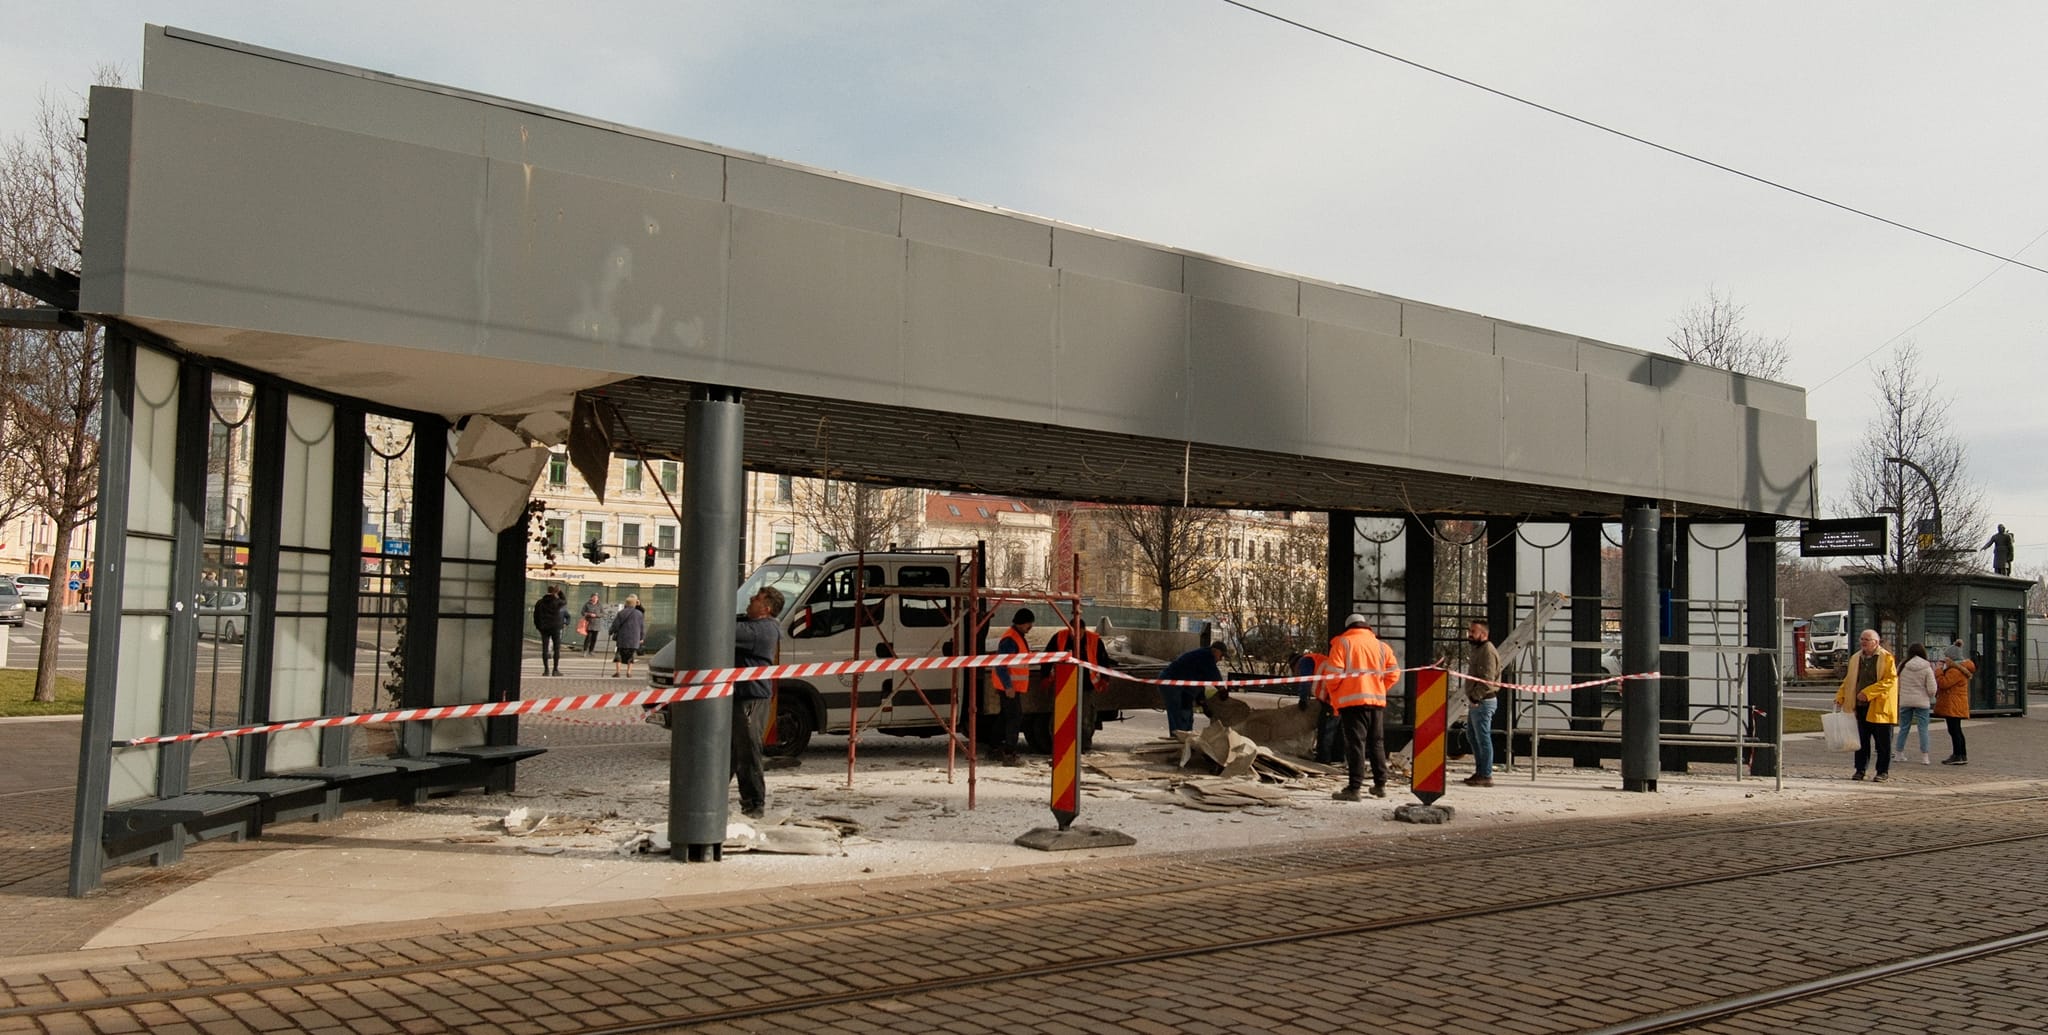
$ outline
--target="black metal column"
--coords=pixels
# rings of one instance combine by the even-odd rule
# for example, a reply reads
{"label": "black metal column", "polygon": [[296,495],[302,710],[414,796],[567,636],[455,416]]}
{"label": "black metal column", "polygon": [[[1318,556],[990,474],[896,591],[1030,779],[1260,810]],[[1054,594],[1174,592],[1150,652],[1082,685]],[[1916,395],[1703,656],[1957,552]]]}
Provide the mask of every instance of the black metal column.
{"label": "black metal column", "polygon": [[[211,403],[211,374],[205,367],[181,360],[178,366],[178,402],[173,479],[173,539],[160,730],[181,731],[191,729],[197,653],[199,578],[203,549]],[[188,791],[193,743],[164,744],[158,755],[158,796],[170,799]],[[167,840],[157,861],[166,864],[180,860],[183,845],[177,837]]]}
{"label": "black metal column", "polygon": [[102,844],[110,778],[119,653],[125,602],[125,571],[135,403],[136,343],[123,335],[107,332],[104,339],[99,437],[98,508],[92,587],[99,603],[90,613],[85,680],[86,688],[74,806],[67,893],[76,898],[101,887],[106,862]]}
{"label": "black metal column", "polygon": [[[682,488],[680,571],[674,662],[678,671],[730,667],[734,660],[735,586],[732,573],[739,567],[739,544],[744,521],[744,406],[738,389],[702,385],[692,387],[686,415],[685,483]],[[722,697],[673,705],[668,832],[672,858],[687,862],[718,861],[725,836],[733,708],[730,700]]]}
{"label": "black metal column", "polygon": [[[1669,603],[1664,615],[1669,623],[1669,631],[1662,641],[1667,644],[1681,646],[1690,643],[1692,602],[1690,587],[1691,526],[1689,521],[1669,519],[1662,522],[1659,539],[1661,588]],[[1660,732],[1690,733],[1691,655],[1683,650],[1663,652],[1660,662],[1661,679],[1659,692]],[[1660,750],[1660,765],[1664,772],[1684,773],[1688,770],[1686,749],[1679,747],[1665,747]]]}
{"label": "black metal column", "polygon": [[[529,526],[534,516],[527,510],[513,526],[497,534],[494,570],[494,610],[491,623],[489,698],[492,702],[518,701],[521,695],[526,619],[531,609],[525,598],[525,573]],[[518,716],[502,716],[485,719],[486,743],[493,746],[518,744]],[[488,790],[500,793],[516,790],[515,766],[500,766]]]}
{"label": "black metal column", "polygon": [[[1432,518],[1407,517],[1404,541],[1406,566],[1404,592],[1404,634],[1403,665],[1410,668],[1435,662],[1437,653],[1435,639],[1435,598],[1436,544]],[[1401,681],[1404,686],[1401,722],[1411,728],[1415,718],[1414,676],[1412,672]]]}
{"label": "black metal column", "polygon": [[[1624,673],[1645,673],[1658,670],[1660,634],[1657,568],[1659,529],[1657,504],[1651,499],[1629,498],[1624,505],[1623,564],[1623,663]],[[1623,684],[1622,745],[1623,790],[1639,792],[1657,790],[1659,693],[1656,680],[1628,680]]]}
{"label": "black metal column", "polygon": [[[284,717],[272,715],[272,673],[275,650],[283,501],[288,393],[279,385],[262,383],[255,385],[250,503],[249,550],[246,583],[248,614],[245,631],[240,716],[242,722],[260,722]],[[253,780],[268,774],[268,737],[245,737],[236,771],[242,780]]]}
{"label": "black metal column", "polygon": [[1327,585],[1326,607],[1327,624],[1320,637],[1318,652],[1343,628],[1343,620],[1351,611],[1355,600],[1356,542],[1357,513],[1353,511],[1333,511],[1328,514],[1327,530],[1328,542],[1326,563]]}
{"label": "black metal column", "polygon": [[[403,707],[431,707],[437,655],[444,536],[443,532],[449,425],[444,419],[423,418],[414,423],[413,518],[407,568],[403,697]],[[431,722],[406,723],[399,732],[400,755],[418,758],[431,752]]]}
{"label": "black metal column", "polygon": [[[333,422],[333,484],[328,552],[330,563],[327,594],[328,613],[323,714],[338,715],[354,711],[354,685],[360,615],[362,490],[365,447],[365,420],[363,411],[357,407],[336,405]],[[344,765],[348,760],[349,728],[322,729],[319,756],[322,766]]]}
{"label": "black metal column", "polygon": [[[1515,627],[1514,597],[1517,587],[1519,550],[1519,522],[1513,519],[1491,518],[1487,520],[1486,543],[1485,605],[1491,641],[1498,645]],[[1518,702],[1512,692],[1503,691],[1498,697],[1500,707],[1506,714],[1496,714],[1494,726],[1496,739],[1496,760],[1499,768],[1511,768],[1512,757],[1505,749]],[[1512,658],[1502,657],[1503,666],[1512,663]]]}
{"label": "black metal column", "polygon": [[[1570,539],[1571,638],[1577,642],[1597,644],[1602,641],[1602,552],[1604,544],[1604,519],[1580,518],[1571,520]],[[1604,687],[1589,687],[1572,691],[1571,724],[1574,730],[1601,730]],[[1597,678],[1602,674],[1601,647],[1575,647],[1570,654],[1573,681]],[[1574,765],[1580,767],[1597,767],[1600,763],[1599,745],[1588,743],[1573,748]]]}
{"label": "black metal column", "polygon": [[1747,551],[1745,567],[1747,595],[1747,646],[1768,652],[1749,656],[1747,685],[1752,736],[1772,742],[1773,749],[1753,753],[1752,774],[1760,776],[1776,776],[1779,771],[1779,748],[1776,736],[1782,705],[1782,676],[1781,666],[1783,625],[1778,607],[1776,521],[1769,518],[1752,518],[1746,523]]}

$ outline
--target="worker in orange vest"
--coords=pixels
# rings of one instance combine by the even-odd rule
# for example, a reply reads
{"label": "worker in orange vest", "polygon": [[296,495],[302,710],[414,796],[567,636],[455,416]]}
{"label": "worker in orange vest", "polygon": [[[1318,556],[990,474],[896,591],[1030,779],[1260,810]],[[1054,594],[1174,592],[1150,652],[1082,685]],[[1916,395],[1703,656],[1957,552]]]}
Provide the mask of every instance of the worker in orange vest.
{"label": "worker in orange vest", "polygon": [[[1021,723],[1022,696],[1028,690],[1030,671],[1029,664],[999,666],[992,670],[992,684],[997,693],[1000,706],[996,745],[1001,765],[1014,766],[1019,765],[1018,740]],[[1002,635],[995,649],[996,654],[1029,654],[1030,650],[1026,637],[1035,623],[1035,616],[1029,608],[1020,608],[1013,618],[1012,624]]]}
{"label": "worker in orange vest", "polygon": [[[1117,664],[1107,651],[1100,635],[1084,626],[1079,628],[1078,647],[1074,646],[1076,639],[1073,628],[1063,626],[1052,635],[1045,648],[1048,652],[1072,652],[1079,661],[1105,668],[1117,668]],[[1106,683],[1108,677],[1088,668],[1081,668],[1079,675],[1080,700],[1077,704],[1077,713],[1085,723],[1090,713],[1089,699]],[[1041,669],[1057,691],[1057,684],[1053,663],[1047,663]],[[1091,739],[1093,730],[1084,728],[1080,733],[1084,744]]]}
{"label": "worker in orange vest", "polygon": [[1332,795],[1337,800],[1360,801],[1366,757],[1370,758],[1372,777],[1371,796],[1384,799],[1387,771],[1384,718],[1388,690],[1398,678],[1398,661],[1391,648],[1377,638],[1366,615],[1354,613],[1346,617],[1345,629],[1330,641],[1326,672],[1344,674],[1318,684],[1318,695],[1337,714],[1348,775],[1347,785]]}

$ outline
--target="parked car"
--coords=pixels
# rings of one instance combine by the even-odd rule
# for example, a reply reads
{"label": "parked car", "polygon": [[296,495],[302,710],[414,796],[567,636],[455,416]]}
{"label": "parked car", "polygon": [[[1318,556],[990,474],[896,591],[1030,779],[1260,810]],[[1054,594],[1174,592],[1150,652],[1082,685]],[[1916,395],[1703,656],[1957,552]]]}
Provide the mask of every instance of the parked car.
{"label": "parked car", "polygon": [[199,636],[204,639],[210,637],[221,643],[240,643],[247,629],[248,602],[246,593],[236,590],[218,589],[206,592],[199,599],[196,609]]}
{"label": "parked car", "polygon": [[0,625],[25,626],[26,605],[16,588],[14,582],[8,577],[0,575]]}
{"label": "parked car", "polygon": [[51,580],[48,576],[31,574],[16,574],[9,577],[26,606],[40,611],[47,608]]}

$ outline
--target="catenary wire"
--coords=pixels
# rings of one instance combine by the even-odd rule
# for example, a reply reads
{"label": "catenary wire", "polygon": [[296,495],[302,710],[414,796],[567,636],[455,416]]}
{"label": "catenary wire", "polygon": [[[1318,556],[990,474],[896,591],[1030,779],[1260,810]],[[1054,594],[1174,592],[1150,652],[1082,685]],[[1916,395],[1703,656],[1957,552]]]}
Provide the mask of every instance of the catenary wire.
{"label": "catenary wire", "polygon": [[2047,275],[2048,269],[1988,250],[1828,198],[1588,119],[1425,64],[1238,0],[1220,0],[1226,4],[1330,40],[1576,123],[1660,151],[1846,212],[1981,255]]}

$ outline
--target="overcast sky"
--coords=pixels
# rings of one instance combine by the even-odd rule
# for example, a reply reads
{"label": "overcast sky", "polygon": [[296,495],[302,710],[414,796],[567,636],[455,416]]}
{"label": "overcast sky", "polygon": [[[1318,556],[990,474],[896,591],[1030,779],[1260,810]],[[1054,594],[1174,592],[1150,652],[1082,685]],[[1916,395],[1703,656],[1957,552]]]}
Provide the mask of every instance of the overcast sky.
{"label": "overcast sky", "polygon": [[[0,134],[19,132],[38,93],[81,94],[101,64],[137,79],[143,23],[160,23],[535,103],[1274,268],[1646,349],[1663,350],[1675,316],[1714,286],[1746,306],[1751,330],[1790,339],[1789,381],[1807,388],[1819,435],[1824,510],[1834,513],[1872,406],[1871,368],[1901,335],[1918,340],[1996,520],[2016,531],[2020,569],[2048,565],[2048,277],[1673,157],[1212,0],[1118,0],[802,3],[767,0],[593,4],[357,0],[334,5],[78,0],[12,7],[0,45]],[[1983,249],[2048,267],[2048,4],[2033,2],[1427,3],[1262,0],[1259,6],[1436,68]]]}

